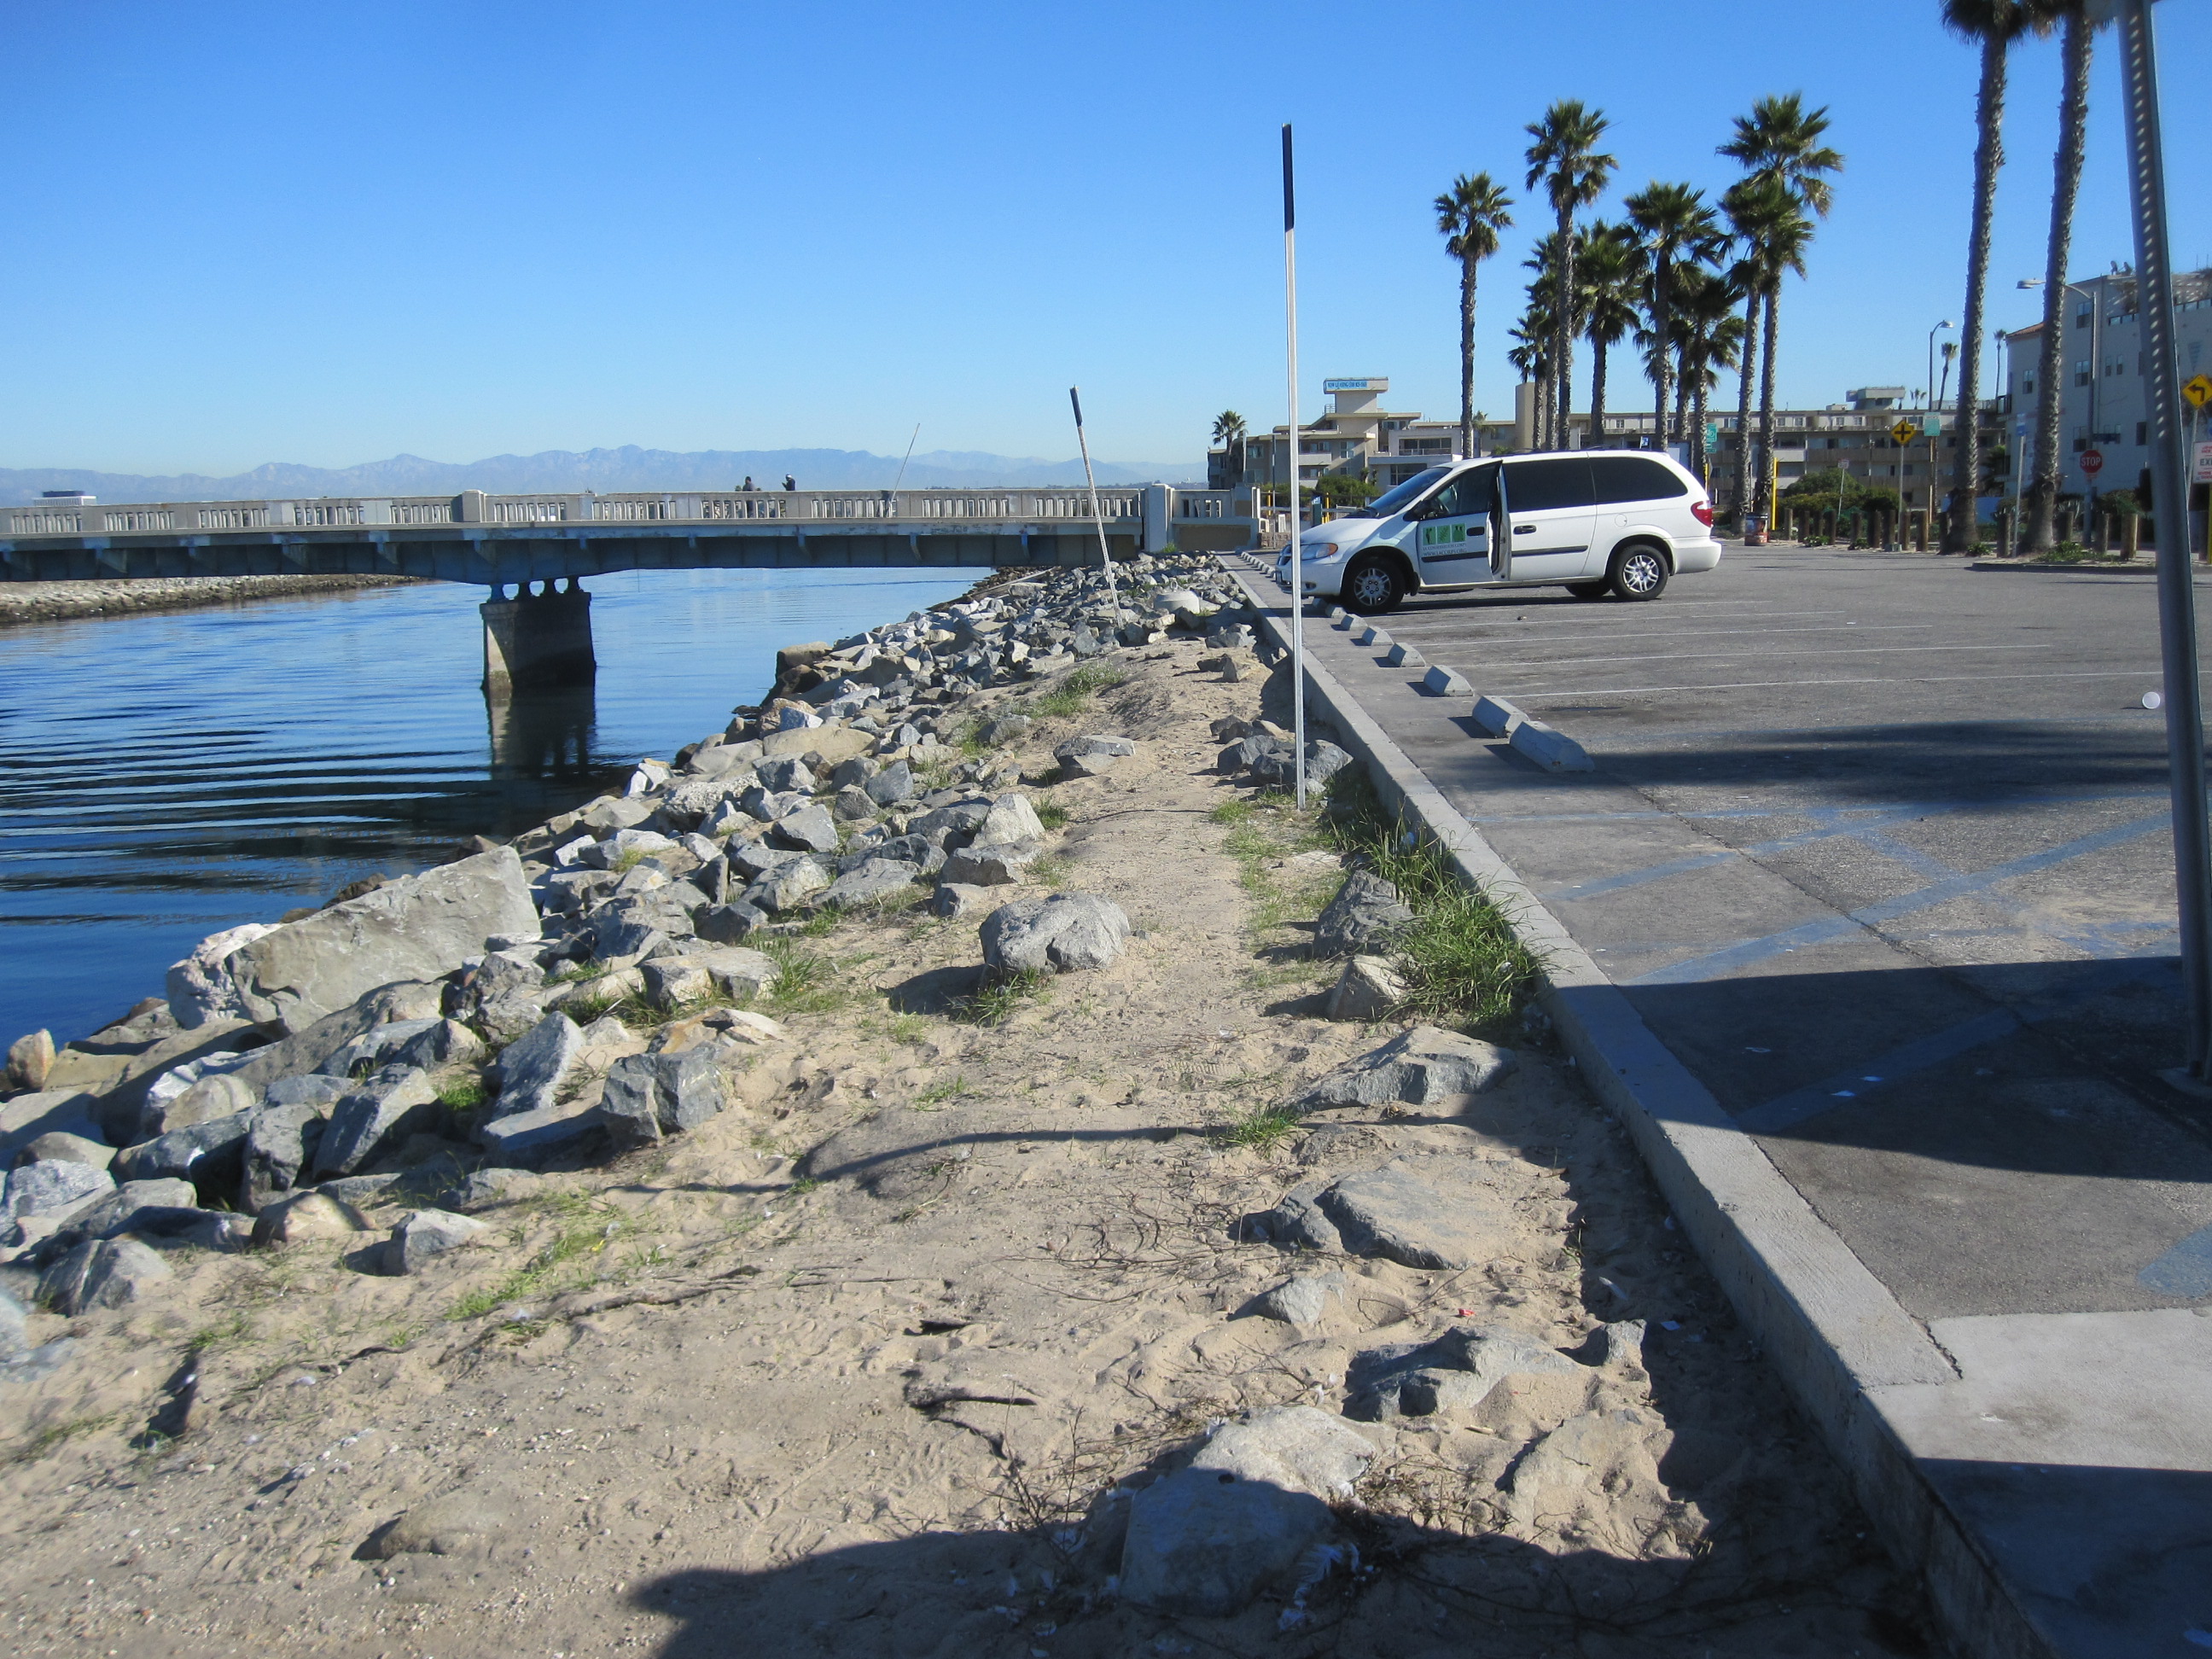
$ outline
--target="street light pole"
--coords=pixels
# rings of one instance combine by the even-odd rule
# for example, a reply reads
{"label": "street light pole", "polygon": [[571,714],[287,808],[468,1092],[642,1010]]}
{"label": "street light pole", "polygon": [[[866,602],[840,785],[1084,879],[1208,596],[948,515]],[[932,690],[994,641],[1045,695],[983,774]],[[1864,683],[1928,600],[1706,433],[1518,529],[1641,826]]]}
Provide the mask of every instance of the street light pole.
{"label": "street light pole", "polygon": [[[1928,413],[1931,420],[1936,415],[1939,401],[1936,392],[1936,382],[1935,336],[1942,331],[1956,327],[1954,322],[1946,320],[1938,322],[1929,332],[1927,344],[1927,371],[1923,395],[1928,401]],[[1930,472],[1929,483],[1929,497],[1927,510],[1929,520],[1929,532],[1933,534],[1932,519],[1936,496],[1935,474],[1936,464],[1935,437],[1930,434]],[[1900,475],[1900,488],[1904,483]]]}
{"label": "street light pole", "polygon": [[2186,1030],[2185,1061],[2175,1080],[2201,1087],[2212,1064],[2212,820],[2208,820],[2207,781],[2191,566],[2186,544],[2187,460],[2184,442],[2153,22],[2149,0],[2097,0],[2089,13],[2117,12],[2119,28],[2137,276],[2137,303],[2147,362],[2154,505],[2160,528],[2156,567]]}

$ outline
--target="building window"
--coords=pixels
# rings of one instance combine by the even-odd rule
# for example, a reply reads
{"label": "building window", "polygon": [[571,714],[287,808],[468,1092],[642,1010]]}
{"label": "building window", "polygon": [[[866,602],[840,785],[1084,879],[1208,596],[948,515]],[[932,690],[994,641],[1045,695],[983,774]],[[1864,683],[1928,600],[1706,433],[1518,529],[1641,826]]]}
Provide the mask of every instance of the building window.
{"label": "building window", "polygon": [[2094,310],[2093,305],[2085,301],[2077,304],[2075,314],[2075,327],[2081,330],[2089,326]]}
{"label": "building window", "polygon": [[2078,386],[2086,386],[2091,382],[2090,362],[2087,360],[2076,360],[2074,364],[2075,384]]}
{"label": "building window", "polygon": [[2144,447],[2147,443],[2147,422],[2137,422],[2136,426],[2135,442],[2137,447]]}

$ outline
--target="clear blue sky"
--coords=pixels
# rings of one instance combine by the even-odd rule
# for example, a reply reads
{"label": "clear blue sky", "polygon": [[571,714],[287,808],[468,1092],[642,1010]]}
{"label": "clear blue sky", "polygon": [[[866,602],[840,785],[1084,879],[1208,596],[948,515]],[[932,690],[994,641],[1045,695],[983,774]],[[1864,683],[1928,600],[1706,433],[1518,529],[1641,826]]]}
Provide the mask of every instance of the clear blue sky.
{"label": "clear blue sky", "polygon": [[[550,0],[337,4],[3,0],[9,92],[0,113],[14,206],[0,266],[0,464],[224,473],[270,459],[337,465],[407,451],[439,459],[628,443],[678,449],[820,446],[898,452],[919,419],[922,447],[1069,455],[1064,387],[1081,381],[1097,453],[1124,460],[1192,458],[1224,406],[1264,427],[1283,417],[1277,125],[1297,124],[1305,408],[1324,374],[1389,374],[1395,406],[1455,414],[1454,272],[1434,232],[1430,202],[1457,171],[1486,167],[1521,190],[1522,125],[1561,95],[1603,106],[1625,191],[1659,177],[1723,187],[1732,173],[1712,150],[1757,94],[1796,90],[1830,107],[1849,165],[1804,282],[1784,296],[1783,396],[1822,404],[1864,382],[1918,381],[1929,325],[1960,313],[1976,63],[1923,0],[1814,8],[1763,0],[1559,0],[1553,4],[774,5]],[[2016,53],[1990,321],[2018,325],[2034,312],[2013,280],[2041,271],[2057,77],[2055,43],[2031,42]],[[2114,50],[2102,38],[2075,275],[2129,258]],[[1484,277],[1480,401],[1494,414],[1511,407],[1503,349],[1540,209],[1532,205]],[[2212,65],[2212,5],[2171,0],[2157,6],[2173,129],[2190,144],[2174,94]],[[2199,168],[2176,155],[2178,255],[2212,261]]]}

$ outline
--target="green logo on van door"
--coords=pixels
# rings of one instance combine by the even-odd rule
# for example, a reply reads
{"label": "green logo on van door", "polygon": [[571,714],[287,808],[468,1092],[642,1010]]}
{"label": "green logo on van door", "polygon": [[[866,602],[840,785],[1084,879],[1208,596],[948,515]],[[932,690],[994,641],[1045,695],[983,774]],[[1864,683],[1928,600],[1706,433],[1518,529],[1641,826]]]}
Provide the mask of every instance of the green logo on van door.
{"label": "green logo on van door", "polygon": [[1420,534],[1420,544],[1424,548],[1440,545],[1462,544],[1467,540],[1466,526],[1456,522],[1422,526]]}

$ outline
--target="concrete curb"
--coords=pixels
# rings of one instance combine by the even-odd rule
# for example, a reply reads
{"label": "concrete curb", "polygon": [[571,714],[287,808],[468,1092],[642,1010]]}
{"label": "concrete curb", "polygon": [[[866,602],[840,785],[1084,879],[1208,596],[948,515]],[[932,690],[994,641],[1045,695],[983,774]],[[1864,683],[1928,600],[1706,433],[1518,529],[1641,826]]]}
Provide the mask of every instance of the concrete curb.
{"label": "concrete curb", "polygon": [[[1973,1659],[2057,1659],[1933,1489],[1876,1402],[1876,1391],[1959,1381],[1950,1360],[1647,1025],[1627,999],[1520,878],[1326,668],[1307,661],[1308,706],[1335,725],[1344,747],[1364,765],[1382,801],[1443,850],[1460,880],[1493,901],[1545,966],[1548,987],[1540,1000],[1588,1082],[1628,1129],[1680,1224],[1845,1473],[1894,1559],[1921,1577],[1948,1637]],[[1262,627],[1279,654],[1289,653],[1288,623],[1255,589]]]}

